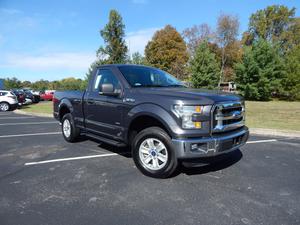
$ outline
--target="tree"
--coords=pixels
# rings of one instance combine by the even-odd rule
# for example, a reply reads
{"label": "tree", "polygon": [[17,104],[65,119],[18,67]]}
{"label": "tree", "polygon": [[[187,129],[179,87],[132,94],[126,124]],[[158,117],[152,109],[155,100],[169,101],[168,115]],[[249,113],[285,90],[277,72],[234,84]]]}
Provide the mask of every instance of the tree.
{"label": "tree", "polygon": [[198,47],[202,41],[206,41],[211,42],[214,37],[215,34],[213,33],[211,28],[208,24],[204,23],[203,24],[197,25],[192,26],[191,28],[187,28],[182,32],[182,36],[183,36],[187,43],[188,50],[191,56],[192,54],[192,57],[195,53]]}
{"label": "tree", "polygon": [[216,88],[218,84],[219,74],[220,69],[216,60],[215,55],[215,54],[210,51],[208,43],[205,41],[199,45],[197,49],[194,57],[191,61],[190,64],[191,80],[195,88],[200,88],[202,87],[211,89]]}
{"label": "tree", "polygon": [[109,16],[109,22],[105,25],[104,29],[100,30],[100,36],[104,39],[105,47],[101,46],[96,53],[97,58],[91,65],[87,72],[85,77],[85,81],[83,82],[82,89],[86,86],[92,74],[92,72],[97,66],[105,64],[126,63],[128,60],[127,52],[129,51],[124,38],[125,36],[125,26],[123,23],[121,15],[115,10],[111,10]]}
{"label": "tree", "polygon": [[188,59],[189,59],[187,51],[186,45],[182,37],[174,27],[168,25],[162,29],[156,32],[152,38],[153,39],[147,43],[145,50],[145,56],[148,63],[153,66],[157,67],[170,73],[181,79],[186,79],[186,72],[185,70]]}
{"label": "tree", "polygon": [[140,64],[142,65],[146,64],[145,59],[139,52],[136,52],[132,54],[132,56],[131,63],[134,64],[138,64],[136,65]]}
{"label": "tree", "polygon": [[219,84],[224,81],[224,72],[225,68],[227,65],[227,61],[229,57],[228,54],[232,46],[236,46],[234,44],[236,41],[238,35],[239,27],[239,21],[237,17],[231,15],[221,14],[218,18],[217,25],[217,29],[216,36],[218,44],[222,51],[221,58],[221,69],[219,81]]}
{"label": "tree", "polygon": [[59,83],[59,89],[64,90],[81,90],[81,85],[82,81],[81,79],[77,79],[73,77],[69,77],[69,78],[62,79]]}
{"label": "tree", "polygon": [[277,94],[281,93],[282,89],[281,81],[285,76],[283,61],[278,52],[278,48],[277,47],[262,39],[257,40],[259,41],[254,42],[252,47],[246,47],[245,52],[242,59],[242,62],[235,64],[236,81],[238,82],[238,87],[239,89],[246,99],[253,100],[270,100],[272,93]]}
{"label": "tree", "polygon": [[295,8],[289,9],[288,7],[281,5],[273,5],[259,11],[251,15],[250,19],[248,32],[252,37],[252,41],[257,40],[261,38],[271,42],[279,44],[280,50],[284,53],[289,49],[291,44],[292,45],[299,43],[300,39],[300,26],[299,21],[295,16]]}
{"label": "tree", "polygon": [[[96,68],[101,65],[107,64],[106,63],[106,61],[102,59],[99,58],[93,62],[90,66],[87,73],[86,74],[84,80],[84,85],[82,85],[87,87],[89,81],[92,76],[92,74],[95,69]],[[85,89],[84,87],[83,89]]]}
{"label": "tree", "polygon": [[98,50],[97,52],[97,56],[99,57],[103,56],[105,58],[106,64],[123,63],[125,63],[128,57],[127,55],[128,49],[124,38],[125,36],[125,26],[123,23],[121,15],[115,10],[111,10],[109,16],[109,22],[105,25],[104,29],[100,31],[101,36],[104,40],[104,42],[106,45],[105,47],[101,46]]}
{"label": "tree", "polygon": [[22,84],[20,80],[19,80],[15,77],[11,78],[8,78],[4,79],[4,85],[6,89],[16,89],[21,88]]}
{"label": "tree", "polygon": [[[41,80],[35,82],[31,84],[32,85],[28,87],[35,89],[33,90],[44,90],[49,89],[48,86],[49,88],[49,83],[51,83],[47,80],[45,80],[41,79]],[[26,87],[25,85],[24,87]]]}
{"label": "tree", "polygon": [[21,86],[24,87],[31,87],[32,85],[33,84],[29,81],[22,81]]}
{"label": "tree", "polygon": [[300,44],[290,51],[285,60],[285,65],[286,71],[287,73],[286,78],[283,79],[283,93],[282,98],[290,100],[300,100]]}

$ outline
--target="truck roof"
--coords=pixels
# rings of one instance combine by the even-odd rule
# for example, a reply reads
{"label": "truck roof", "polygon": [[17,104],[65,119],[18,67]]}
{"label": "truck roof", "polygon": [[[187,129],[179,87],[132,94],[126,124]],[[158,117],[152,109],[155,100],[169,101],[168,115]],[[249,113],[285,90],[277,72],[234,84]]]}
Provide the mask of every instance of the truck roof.
{"label": "truck roof", "polygon": [[97,66],[97,68],[108,67],[118,67],[122,66],[123,68],[123,66],[130,67],[142,67],[155,68],[153,67],[144,65],[130,64],[103,64],[105,65],[101,65]]}

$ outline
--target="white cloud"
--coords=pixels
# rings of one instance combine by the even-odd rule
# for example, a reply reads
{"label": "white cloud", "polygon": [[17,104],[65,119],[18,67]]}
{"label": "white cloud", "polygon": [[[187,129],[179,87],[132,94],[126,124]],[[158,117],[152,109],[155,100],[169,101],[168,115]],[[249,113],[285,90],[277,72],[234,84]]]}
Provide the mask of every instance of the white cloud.
{"label": "white cloud", "polygon": [[160,29],[161,28],[147,28],[149,29],[144,29],[133,32],[129,32],[126,36],[126,41],[129,48],[130,55],[131,54],[135,53],[133,52],[138,52],[142,54],[143,56],[145,47],[149,40],[151,40],[152,37],[156,31]]}
{"label": "white cloud", "polygon": [[95,60],[95,53],[75,52],[59,52],[55,53],[36,55],[14,54],[9,54],[0,61],[0,67],[13,68],[17,68],[35,71],[44,71],[59,70],[59,69],[72,71],[81,70],[87,70],[92,62]]}
{"label": "white cloud", "polygon": [[148,0],[132,0],[132,3],[137,4],[147,4],[148,2]]}

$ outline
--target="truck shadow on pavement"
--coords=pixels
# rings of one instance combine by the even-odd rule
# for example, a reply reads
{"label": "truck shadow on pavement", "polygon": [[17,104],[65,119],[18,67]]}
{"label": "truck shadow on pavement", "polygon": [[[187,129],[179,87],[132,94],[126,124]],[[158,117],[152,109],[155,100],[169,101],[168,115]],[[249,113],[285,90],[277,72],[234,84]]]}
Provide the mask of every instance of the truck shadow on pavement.
{"label": "truck shadow on pavement", "polygon": [[[172,177],[174,177],[182,173],[189,175],[199,175],[217,171],[225,169],[235,164],[240,161],[243,157],[243,153],[239,149],[229,153],[225,154],[209,159],[199,159],[187,161],[179,163],[178,168]],[[79,143],[84,141],[91,140],[98,143],[98,147],[107,151],[118,154],[126,158],[132,158],[131,151],[129,147],[119,147],[113,146],[92,138],[84,136],[81,136],[78,140]]]}
{"label": "truck shadow on pavement", "polygon": [[243,154],[239,149],[231,153],[228,153],[220,157],[215,161],[211,162],[205,162],[205,160],[198,160],[191,163],[185,163],[184,162],[182,166],[180,166],[179,171],[180,173],[184,173],[188,175],[194,175],[205,174],[210,172],[214,172],[225,169],[235,164],[240,161],[243,157]]}

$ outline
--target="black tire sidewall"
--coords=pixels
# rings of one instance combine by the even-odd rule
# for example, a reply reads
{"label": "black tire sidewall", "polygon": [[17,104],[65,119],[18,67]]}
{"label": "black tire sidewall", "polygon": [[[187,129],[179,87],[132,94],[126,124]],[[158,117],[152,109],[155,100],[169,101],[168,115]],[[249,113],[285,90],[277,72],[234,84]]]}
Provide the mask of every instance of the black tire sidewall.
{"label": "black tire sidewall", "polygon": [[[78,130],[75,126],[74,120],[72,115],[69,113],[68,113],[64,115],[62,120],[61,123],[62,123],[61,127],[63,136],[66,141],[70,142],[74,142],[78,136],[79,134]],[[65,120],[69,120],[71,127],[71,133],[69,137],[66,137],[63,130],[63,124]]]}
{"label": "black tire sidewall", "polygon": [[[173,145],[171,141],[171,139],[165,131],[160,128],[156,127],[150,127],[152,128],[147,128],[136,135],[136,136],[133,142],[132,149],[132,153],[133,159],[138,169],[144,174],[151,177],[160,178],[166,178],[172,175],[177,166],[177,161],[176,157],[175,152],[173,149]],[[144,166],[139,156],[139,148],[142,142],[148,138],[154,138],[159,140],[163,142],[167,149],[168,155],[168,160],[166,164],[162,169],[158,170],[152,170]]]}

